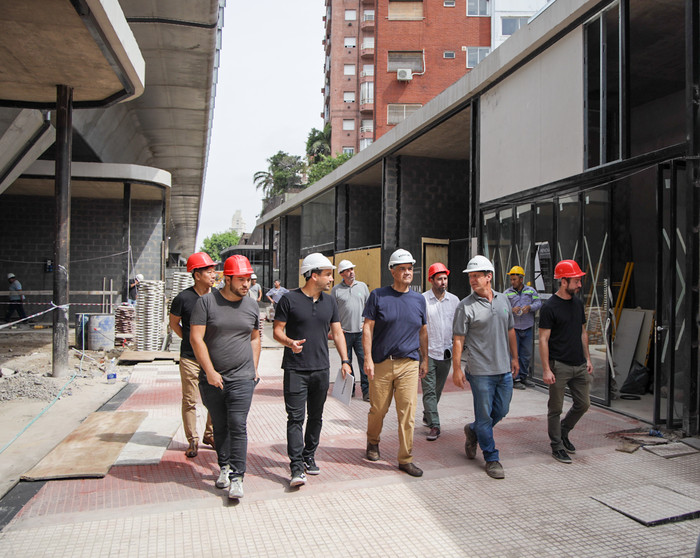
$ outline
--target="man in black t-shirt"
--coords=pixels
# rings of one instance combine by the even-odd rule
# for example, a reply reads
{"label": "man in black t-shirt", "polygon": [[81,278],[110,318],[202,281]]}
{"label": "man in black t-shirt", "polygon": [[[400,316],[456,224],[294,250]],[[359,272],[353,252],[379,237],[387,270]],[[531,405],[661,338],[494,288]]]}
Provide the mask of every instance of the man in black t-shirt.
{"label": "man in black t-shirt", "polygon": [[[182,386],[182,402],[181,409],[184,430],[189,446],[185,453],[186,457],[192,458],[198,454],[198,439],[196,425],[196,407],[199,391],[198,387],[200,367],[195,358],[194,352],[190,343],[190,319],[192,311],[200,297],[210,292],[216,277],[215,264],[207,253],[201,252],[190,255],[187,262],[187,268],[194,280],[194,286],[188,288],[179,293],[172,301],[169,317],[170,329],[181,338],[180,357],[179,367]],[[206,426],[202,440],[204,444],[214,447],[213,429],[209,413],[207,414]]]}
{"label": "man in black t-shirt", "polygon": [[[315,453],[319,443],[322,424],[322,414],[329,386],[329,368],[328,335],[330,331],[342,361],[343,377],[352,373],[338,311],[336,300],[329,292],[332,286],[334,265],[324,256],[315,252],[305,258],[300,269],[306,280],[304,287],[293,290],[283,295],[277,304],[273,329],[274,339],[285,347],[282,365],[284,372],[284,396],[287,415],[287,449],[290,460],[291,476],[290,487],[300,486],[306,484],[306,474],[316,475],[321,472],[315,461]],[[306,432],[302,432],[306,407],[307,411]]]}
{"label": "man in black t-shirt", "polygon": [[[588,346],[588,338],[585,324],[586,320],[583,303],[576,295],[581,289],[584,274],[574,260],[562,260],[555,267],[555,279],[559,279],[560,285],[556,293],[544,303],[540,311],[539,330],[539,348],[543,371],[543,382],[549,385],[548,416],[548,431],[553,457],[563,463],[572,463],[569,454],[575,453],[575,448],[569,439],[568,435],[590,406],[590,382],[593,369]],[[571,392],[573,403],[564,419],[560,421],[563,406],[564,394],[567,385]]]}

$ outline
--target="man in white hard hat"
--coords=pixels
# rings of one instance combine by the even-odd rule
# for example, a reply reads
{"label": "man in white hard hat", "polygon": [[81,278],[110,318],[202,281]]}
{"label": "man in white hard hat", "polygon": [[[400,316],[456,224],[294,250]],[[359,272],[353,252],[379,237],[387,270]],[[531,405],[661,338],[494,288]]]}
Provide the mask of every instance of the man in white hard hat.
{"label": "man in white hard hat", "polygon": [[141,274],[137,274],[129,283],[128,300],[129,304],[134,306],[138,297],[138,287],[141,282],[144,281],[144,276]]}
{"label": "man in white hard hat", "polygon": [[[317,475],[321,471],[315,460],[315,454],[319,444],[322,425],[322,414],[329,386],[329,367],[328,336],[330,332],[342,361],[343,377],[352,373],[339,316],[336,300],[329,292],[332,286],[334,265],[321,253],[312,253],[304,258],[300,270],[306,281],[303,287],[290,291],[283,295],[278,302],[273,327],[273,338],[285,347],[282,365],[284,372],[284,396],[287,415],[287,449],[290,460],[291,479],[290,486],[297,487],[306,484],[306,474]],[[302,431],[306,413],[306,432]]]}
{"label": "man in white hard hat", "polygon": [[16,277],[14,273],[8,273],[7,277],[9,285],[9,303],[5,318],[8,323],[16,311],[21,321],[27,318],[26,313],[23,307],[24,296],[22,293],[22,285]]}
{"label": "man in white hard hat", "polygon": [[363,345],[365,356],[365,371],[369,379],[370,407],[368,417],[366,458],[370,461],[380,460],[379,444],[384,418],[394,397],[398,421],[399,447],[398,461],[400,470],[418,478],[424,472],[413,463],[414,422],[417,398],[418,380],[428,373],[428,343],[426,301],[424,297],[411,289],[414,259],[408,251],[399,248],[390,256],[389,265],[393,280],[393,285],[375,289],[370,295],[364,310]]}
{"label": "man in white hard hat", "polygon": [[342,260],[338,266],[338,272],[343,279],[339,284],[333,287],[332,292],[337,301],[341,325],[347,346],[348,358],[352,364],[352,350],[356,354],[363,400],[369,402],[369,383],[364,370],[364,352],[362,346],[362,325],[363,321],[362,314],[365,304],[369,296],[369,291],[367,286],[364,282],[356,280],[355,273],[355,266],[350,260]]}
{"label": "man in white hard hat", "polygon": [[519,368],[516,337],[510,303],[505,295],[492,289],[493,265],[485,256],[477,255],[469,261],[464,273],[468,273],[472,293],[461,301],[456,310],[453,325],[453,383],[464,390],[467,380],[472,390],[475,420],[464,428],[466,438],[465,449],[468,459],[475,459],[477,442],[481,448],[486,462],[485,471],[490,478],[501,479],[505,477],[493,436],[493,427],[507,415],[513,391],[513,378],[517,376]]}
{"label": "man in white hard hat", "polygon": [[261,301],[262,295],[262,290],[260,286],[257,282],[257,275],[252,273],[251,278],[251,284],[248,292],[248,296],[252,298],[257,302]]}

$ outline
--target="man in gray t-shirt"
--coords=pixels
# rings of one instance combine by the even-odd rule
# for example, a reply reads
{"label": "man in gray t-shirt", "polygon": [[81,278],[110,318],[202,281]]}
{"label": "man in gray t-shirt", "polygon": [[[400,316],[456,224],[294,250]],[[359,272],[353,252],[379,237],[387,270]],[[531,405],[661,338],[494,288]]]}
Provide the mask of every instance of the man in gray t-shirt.
{"label": "man in gray t-shirt", "polygon": [[469,274],[469,281],[473,292],[460,302],[455,312],[453,327],[453,383],[460,388],[466,387],[466,380],[470,384],[473,396],[475,421],[465,426],[466,441],[465,449],[468,459],[475,459],[477,442],[482,449],[486,465],[485,469],[488,476],[499,479],[505,477],[493,436],[493,428],[508,412],[513,390],[513,379],[518,373],[517,343],[510,303],[505,295],[492,290],[491,285],[494,269],[492,263],[483,256],[476,256],[469,261],[465,272]]}

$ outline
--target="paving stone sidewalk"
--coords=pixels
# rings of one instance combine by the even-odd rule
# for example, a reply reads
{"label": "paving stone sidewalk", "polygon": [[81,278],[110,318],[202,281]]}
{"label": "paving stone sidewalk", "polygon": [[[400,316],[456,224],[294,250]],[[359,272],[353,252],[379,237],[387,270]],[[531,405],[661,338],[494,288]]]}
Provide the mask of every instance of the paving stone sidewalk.
{"label": "paving stone sidewalk", "polygon": [[[218,469],[213,449],[203,448],[195,459],[185,459],[186,440],[180,427],[159,464],[114,466],[106,478],[47,482],[0,534],[0,548],[4,556],[166,556],[398,556],[522,556],[669,557],[692,556],[700,529],[700,518],[647,527],[593,499],[624,489],[658,486],[700,501],[700,453],[668,459],[640,450],[631,454],[615,451],[617,441],[606,434],[643,425],[637,421],[593,407],[570,436],[578,448],[571,466],[552,460],[546,430],[546,392],[536,389],[515,392],[510,414],[496,429],[496,438],[507,477],[501,481],[486,477],[481,456],[472,462],[465,459],[463,425],[472,418],[471,394],[448,385],[440,405],[443,435],[435,442],[426,442],[427,429],[420,425],[422,407],[419,403],[414,452],[415,461],[426,473],[416,480],[397,470],[398,442],[394,407],[388,413],[381,443],[382,460],[373,464],[364,459],[367,403],[354,399],[348,408],[329,396],[317,462],[323,471],[300,489],[290,489],[285,433],[286,419],[282,397],[281,350],[269,339],[269,326],[261,363],[262,380],[256,390],[248,422],[249,447],[244,499],[237,503],[213,485]],[[118,410],[147,410],[150,417],[180,417],[180,385],[176,364],[156,364],[136,368],[130,381],[138,387]],[[339,364],[334,354],[331,371]]]}

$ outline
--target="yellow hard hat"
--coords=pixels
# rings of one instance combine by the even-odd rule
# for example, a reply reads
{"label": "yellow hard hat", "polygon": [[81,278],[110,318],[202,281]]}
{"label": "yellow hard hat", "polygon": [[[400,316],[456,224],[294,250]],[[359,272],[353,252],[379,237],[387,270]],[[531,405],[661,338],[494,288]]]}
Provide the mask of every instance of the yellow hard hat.
{"label": "yellow hard hat", "polygon": [[524,269],[520,266],[516,266],[518,265],[512,267],[508,273],[508,275],[514,275],[514,274],[523,276],[526,274],[525,273]]}

